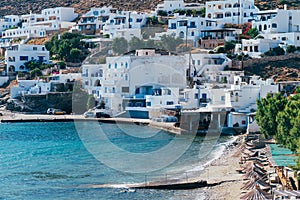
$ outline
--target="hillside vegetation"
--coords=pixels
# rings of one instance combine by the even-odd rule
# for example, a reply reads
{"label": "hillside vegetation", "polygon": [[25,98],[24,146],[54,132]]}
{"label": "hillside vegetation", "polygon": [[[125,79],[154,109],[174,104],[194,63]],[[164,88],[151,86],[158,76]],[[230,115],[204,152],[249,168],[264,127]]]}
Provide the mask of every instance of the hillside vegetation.
{"label": "hillside vegetation", "polygon": [[[163,2],[163,0],[118,0],[114,1],[108,0],[1,0],[0,15],[17,14],[22,14],[29,13],[30,10],[35,13],[39,13],[42,9],[54,7],[64,6],[68,7],[71,6],[75,8],[77,13],[84,13],[88,11],[92,7],[112,6],[119,9],[124,10],[137,10],[141,11],[154,10],[157,4]],[[300,2],[297,0],[272,0],[268,1],[262,0],[255,0],[256,5],[262,10],[271,9],[275,9],[276,7],[283,8],[283,4],[287,4],[289,9],[300,9]],[[190,3],[205,3],[205,0],[185,0],[185,2]]]}

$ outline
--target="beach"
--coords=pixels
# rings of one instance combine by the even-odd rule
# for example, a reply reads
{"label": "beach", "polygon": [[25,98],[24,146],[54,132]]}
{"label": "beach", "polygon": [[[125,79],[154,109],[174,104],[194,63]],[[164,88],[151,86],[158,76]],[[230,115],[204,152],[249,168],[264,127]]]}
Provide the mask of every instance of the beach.
{"label": "beach", "polygon": [[[239,142],[236,146],[232,145],[229,145],[223,154],[217,159],[210,164],[205,170],[204,174],[200,178],[207,180],[208,184],[211,185],[217,184],[214,186],[210,186],[205,189],[205,194],[207,199],[221,200],[222,199],[229,199],[231,200],[240,199],[241,189],[243,182],[242,175],[237,172],[236,169],[240,168],[239,162],[240,160],[240,149],[241,143]],[[243,136],[237,136],[240,137],[236,140],[240,141]]]}

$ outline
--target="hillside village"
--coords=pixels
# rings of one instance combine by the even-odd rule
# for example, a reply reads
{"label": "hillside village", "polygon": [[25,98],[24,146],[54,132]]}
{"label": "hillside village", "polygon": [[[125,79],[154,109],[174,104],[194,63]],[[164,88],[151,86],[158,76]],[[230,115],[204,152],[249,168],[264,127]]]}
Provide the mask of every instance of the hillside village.
{"label": "hillside village", "polygon": [[[242,0],[210,1],[203,3],[186,3],[182,0],[166,0],[156,5],[155,10],[148,11],[132,10],[120,10],[112,6],[92,7],[84,14],[75,13],[75,7],[64,7],[46,8],[37,13],[31,11],[27,14],[3,16],[0,22],[1,37],[0,42],[2,63],[0,81],[1,88],[0,102],[8,110],[31,113],[46,113],[48,108],[58,108],[70,113],[82,114],[87,110],[96,106],[110,116],[149,118],[154,120],[175,121],[179,110],[182,119],[189,120],[196,112],[199,118],[195,125],[206,127],[213,117],[218,118],[222,112],[226,112],[225,126],[245,128],[249,120],[248,115],[256,110],[256,100],[278,92],[291,95],[299,82],[298,71],[300,39],[300,10],[290,10],[286,5],[272,10],[261,10],[255,5],[254,0]],[[192,125],[186,129],[194,129]],[[282,62],[285,66],[277,64]]]}

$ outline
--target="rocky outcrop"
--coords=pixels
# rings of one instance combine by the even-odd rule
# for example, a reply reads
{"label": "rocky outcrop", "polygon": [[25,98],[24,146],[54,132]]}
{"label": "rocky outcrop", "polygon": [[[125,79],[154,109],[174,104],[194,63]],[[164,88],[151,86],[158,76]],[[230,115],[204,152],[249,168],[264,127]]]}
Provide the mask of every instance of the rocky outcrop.
{"label": "rocky outcrop", "polygon": [[12,99],[8,100],[7,105],[7,109],[13,111],[21,112],[40,113],[46,113],[47,109],[50,108],[54,108],[63,110],[67,112],[67,113],[71,113],[72,111],[72,93],[70,92],[67,92],[63,93],[53,93],[38,95],[37,94],[31,95],[26,95],[20,100],[16,99]]}
{"label": "rocky outcrop", "polygon": [[283,56],[279,56],[265,57],[257,59],[250,59],[246,61],[243,62],[243,64],[246,75],[258,75],[265,79],[268,78],[272,78],[276,81],[300,81],[300,54],[288,54]]}
{"label": "rocky outcrop", "polygon": [[60,109],[68,113],[74,113],[81,114],[86,111],[88,96],[85,92],[79,92],[75,93],[69,92],[52,92],[54,93],[42,94],[31,94],[25,95],[20,99],[9,99],[6,106],[7,110],[18,112],[33,113],[42,113],[42,114],[46,113],[48,108]]}

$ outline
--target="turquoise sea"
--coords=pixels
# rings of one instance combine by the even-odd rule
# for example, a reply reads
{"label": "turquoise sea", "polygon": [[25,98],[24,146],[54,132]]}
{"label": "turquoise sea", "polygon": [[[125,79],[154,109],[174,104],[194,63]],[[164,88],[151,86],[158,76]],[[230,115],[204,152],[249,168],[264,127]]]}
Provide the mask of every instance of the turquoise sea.
{"label": "turquoise sea", "polygon": [[[121,188],[91,188],[90,186],[96,184],[108,184],[139,183],[149,181],[177,178],[189,178],[197,176],[204,170],[203,166],[219,156],[233,139],[232,137],[195,137],[189,147],[180,158],[161,169],[153,171],[134,173],[109,167],[101,158],[113,158],[116,164],[120,160],[119,166],[127,165],[139,169],[148,169],[150,161],[138,163],[133,159],[124,159],[123,155],[114,155],[115,151],[108,151],[108,146],[97,137],[95,129],[86,122],[79,122],[75,125],[70,122],[65,123],[0,123],[0,199],[28,199],[32,200],[39,199],[156,199],[205,199],[203,189],[173,191],[175,190],[125,190]],[[117,124],[97,124],[107,135],[109,141],[120,148],[132,153],[149,153],[154,152],[172,143],[175,135],[144,126],[130,125],[122,125],[121,129]],[[150,158],[155,163],[164,163],[168,158],[168,154]],[[173,148],[178,149],[183,141],[189,140],[191,136],[179,136],[179,142]],[[92,143],[87,145],[86,141],[82,138],[82,134],[86,134]],[[94,147],[101,153],[100,159],[93,151]],[[145,136],[152,133],[156,133],[149,138]],[[78,133],[78,127],[85,131]],[[138,138],[136,134],[143,135]],[[133,135],[127,133],[134,133]]]}

